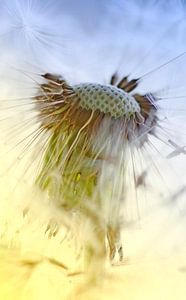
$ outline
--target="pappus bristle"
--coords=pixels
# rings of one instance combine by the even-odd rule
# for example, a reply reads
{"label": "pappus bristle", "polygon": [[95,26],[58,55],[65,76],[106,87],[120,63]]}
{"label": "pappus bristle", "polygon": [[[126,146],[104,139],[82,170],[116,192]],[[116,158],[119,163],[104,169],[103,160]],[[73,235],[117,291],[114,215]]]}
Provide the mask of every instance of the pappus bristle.
{"label": "pappus bristle", "polygon": [[[18,51],[17,56],[24,54],[25,58],[31,56],[37,59],[37,54],[39,51],[41,56],[49,54],[52,48],[54,52],[58,52],[59,49],[63,48],[63,44],[65,37],[60,34],[60,31],[57,25],[57,20],[59,16],[60,19],[59,13],[54,23],[51,16],[54,12],[58,10],[58,3],[55,4],[49,1],[43,3],[35,1],[25,0],[27,1],[17,0],[13,2],[11,1],[2,1],[1,6],[2,14],[1,18],[2,24],[0,32],[1,40],[3,47],[9,48],[8,53],[12,54],[11,52],[10,45],[13,44],[15,51]],[[22,50],[19,49],[19,44],[23,44]]]}

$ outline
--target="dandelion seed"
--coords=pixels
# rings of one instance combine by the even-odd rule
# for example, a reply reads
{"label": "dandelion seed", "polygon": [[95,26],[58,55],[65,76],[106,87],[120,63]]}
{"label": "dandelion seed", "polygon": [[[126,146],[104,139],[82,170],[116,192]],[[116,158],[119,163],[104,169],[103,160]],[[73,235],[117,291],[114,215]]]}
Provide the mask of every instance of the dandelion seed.
{"label": "dandelion seed", "polygon": [[145,180],[147,175],[147,171],[145,171],[147,170],[143,171],[141,175],[139,175],[136,181],[136,188],[140,187],[141,186],[145,186],[146,184],[145,185]]}
{"label": "dandelion seed", "polygon": [[186,154],[186,149],[185,151],[186,147],[184,146],[180,146],[178,145],[173,141],[169,139],[168,141],[175,149],[174,151],[167,155],[167,159],[168,157],[169,159],[181,154]]}

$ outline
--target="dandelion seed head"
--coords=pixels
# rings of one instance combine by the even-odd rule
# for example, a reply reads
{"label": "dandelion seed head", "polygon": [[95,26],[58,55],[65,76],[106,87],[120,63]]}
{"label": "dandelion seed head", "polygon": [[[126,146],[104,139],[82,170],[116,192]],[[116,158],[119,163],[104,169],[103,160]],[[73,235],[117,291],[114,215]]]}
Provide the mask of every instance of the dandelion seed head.
{"label": "dandelion seed head", "polygon": [[97,109],[105,114],[109,113],[113,118],[119,118],[124,116],[129,117],[133,114],[140,113],[140,108],[139,104],[135,101],[134,97],[128,94],[124,91],[114,86],[109,85],[105,85],[90,83],[82,83],[84,84],[77,85],[73,87],[74,90],[80,100],[80,106],[83,108],[93,110],[97,110]]}
{"label": "dandelion seed head", "polygon": [[[96,130],[103,130],[104,119],[110,118],[111,123],[113,128],[119,126],[125,140],[134,140],[137,147],[148,139],[148,133],[152,134],[157,123],[157,115],[158,109],[155,96],[151,94],[142,95],[138,94],[133,91],[137,85],[137,80],[128,81],[127,78],[123,78],[118,85],[111,84],[107,85],[96,83],[82,83],[74,85],[70,85],[60,76],[47,73],[41,76],[46,80],[44,84],[41,84],[40,91],[44,92],[44,95],[38,95],[36,98],[36,108],[42,119],[45,114],[45,120],[40,124],[46,128],[63,127],[65,123],[68,128],[76,126],[82,133],[87,132],[92,135],[96,134]],[[140,143],[135,140],[140,140]]]}
{"label": "dandelion seed head", "polygon": [[[117,17],[108,31],[107,21],[103,25],[107,27],[106,33],[96,27],[97,33],[96,39],[91,35],[82,40],[77,31],[71,30],[69,37],[76,37],[71,45],[66,45],[71,54],[67,74],[63,62],[60,58],[63,53],[60,44],[56,44],[64,30],[62,21],[57,22],[59,26],[55,26],[56,12],[51,19],[49,13],[40,18],[40,12],[33,8],[24,14],[25,6],[10,19],[12,31],[11,37],[15,35],[18,48],[21,52],[19,41],[28,39],[29,44],[33,44],[39,61],[44,60],[44,68],[40,69],[36,67],[37,74],[27,73],[32,87],[31,98],[22,99],[7,99],[6,106],[3,99],[2,109],[8,105],[6,112],[11,112],[10,116],[16,114],[11,102],[16,100],[19,123],[11,133],[15,138],[13,143],[19,143],[20,154],[17,158],[20,163],[26,151],[30,153],[31,159],[24,167],[32,174],[35,189],[39,189],[40,200],[30,199],[38,202],[37,216],[39,220],[35,230],[40,231],[42,205],[38,203],[46,195],[48,210],[52,213],[44,217],[42,234],[50,240],[57,240],[60,235],[60,226],[70,231],[78,245],[78,254],[82,259],[85,251],[92,264],[92,270],[96,277],[108,254],[111,261],[115,258],[119,260],[123,259],[122,247],[120,234],[123,229],[127,231],[129,224],[137,224],[141,217],[141,212],[147,205],[150,212],[154,211],[154,194],[165,187],[156,184],[156,174],[167,177],[166,170],[159,163],[162,157],[166,157],[166,151],[161,151],[160,139],[168,147],[172,138],[169,131],[162,135],[166,119],[161,117],[163,102],[157,91],[166,85],[162,81],[166,80],[168,86],[175,87],[177,83],[171,79],[171,74],[178,78],[176,70],[160,76],[159,69],[160,61],[167,62],[163,54],[169,47],[172,37],[166,38],[172,27],[177,31],[175,23],[171,28],[164,28],[164,11],[159,18],[147,8],[144,19],[145,4],[141,0],[136,18],[135,9],[125,11],[121,10],[124,27]],[[108,84],[108,79],[114,71],[122,75],[129,74],[129,78],[140,78],[129,80],[125,76],[117,85],[117,81]],[[173,145],[173,149],[169,156],[184,154],[185,150],[180,143]],[[50,56],[41,54],[39,49],[46,50],[49,43]],[[92,69],[99,63],[103,64],[100,73],[100,64],[95,77]],[[153,192],[144,206],[144,193]],[[21,82],[20,92],[27,87],[28,82]],[[182,85],[184,62],[179,75]],[[64,246],[60,242],[56,247],[60,253]],[[131,239],[125,238],[127,251]],[[28,218],[29,213],[23,209],[24,219]],[[56,225],[56,211],[59,213],[59,224]],[[86,55],[82,55],[81,48],[87,48]],[[8,87],[10,98],[16,98]],[[48,203],[52,204],[56,209],[54,213]],[[147,38],[153,31],[151,49],[151,39]],[[176,107],[174,98],[170,105]],[[159,44],[163,49],[159,56]],[[164,34],[159,37],[160,27]],[[55,75],[53,72],[59,72],[62,76]],[[173,65],[177,65],[179,61],[175,60]],[[75,254],[69,261],[77,258]],[[113,63],[109,65],[111,55]],[[69,71],[71,63],[74,69]],[[25,119],[22,118],[25,107]],[[67,257],[62,255],[62,262]],[[29,59],[30,64],[36,60]],[[84,13],[82,4],[80,11]],[[154,215],[149,214],[152,221]],[[22,175],[20,182],[24,181]],[[44,72],[52,72],[41,75]],[[167,92],[165,86],[165,98]],[[34,241],[30,239],[30,245]],[[131,3],[127,5],[134,7]],[[81,72],[85,75],[83,79]],[[177,88],[175,95],[179,92]]]}

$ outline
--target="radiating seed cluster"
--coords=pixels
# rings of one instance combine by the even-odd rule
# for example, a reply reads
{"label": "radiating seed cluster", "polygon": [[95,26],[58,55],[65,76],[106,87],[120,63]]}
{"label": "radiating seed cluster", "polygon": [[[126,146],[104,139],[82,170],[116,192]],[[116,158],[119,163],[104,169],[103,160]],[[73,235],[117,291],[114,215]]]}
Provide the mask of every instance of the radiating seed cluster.
{"label": "radiating seed cluster", "polygon": [[84,83],[73,86],[75,92],[80,100],[80,106],[88,110],[98,110],[106,114],[110,114],[112,118],[117,118],[125,116],[129,117],[137,112],[140,112],[140,107],[134,97],[122,90],[114,86],[90,83]]}

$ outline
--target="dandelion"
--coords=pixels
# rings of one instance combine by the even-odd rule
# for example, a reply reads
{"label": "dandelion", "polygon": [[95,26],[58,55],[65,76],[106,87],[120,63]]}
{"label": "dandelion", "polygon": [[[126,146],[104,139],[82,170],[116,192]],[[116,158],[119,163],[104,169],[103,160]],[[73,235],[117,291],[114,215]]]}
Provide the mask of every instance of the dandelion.
{"label": "dandelion", "polygon": [[[111,78],[109,84],[89,83],[69,84],[62,76],[50,73],[46,73],[40,76],[41,83],[36,82],[37,86],[37,92],[32,98],[33,109],[37,114],[37,122],[40,126],[25,138],[30,139],[24,150],[28,149],[33,142],[40,136],[47,136],[39,169],[39,173],[36,177],[35,184],[42,190],[48,193],[50,200],[56,204],[70,220],[75,213],[77,221],[74,226],[78,226],[79,218],[84,225],[83,247],[85,262],[89,269],[96,271],[96,276],[103,268],[108,251],[111,263],[118,261],[122,263],[124,259],[123,247],[121,239],[122,215],[122,207],[126,200],[128,186],[133,181],[136,189],[145,184],[146,170],[137,178],[135,157],[144,151],[146,145],[152,144],[151,137],[162,140],[157,133],[157,129],[161,127],[161,123],[159,102],[164,99],[156,93],[141,93],[137,90],[143,78],[182,57],[186,54],[184,52],[137,79],[130,79],[126,76],[119,80],[116,72]],[[168,138],[162,141],[176,148],[176,152],[183,152],[181,147]],[[48,224],[47,231],[49,236],[55,236],[58,230],[54,224],[55,232],[49,232],[53,229]],[[132,177],[130,178],[130,168],[132,164]]]}
{"label": "dandelion", "polygon": [[88,260],[92,262],[94,255],[98,261],[105,259],[106,237],[109,248],[109,255],[112,262],[118,253],[119,261],[123,261],[123,250],[120,235],[120,215],[121,205],[125,199],[127,162],[130,153],[147,143],[149,135],[153,134],[158,121],[157,112],[157,100],[151,93],[142,95],[135,92],[139,79],[129,80],[127,76],[118,82],[116,74],[113,75],[109,85],[105,85],[97,83],[84,83],[71,86],[60,76],[47,73],[43,75],[44,81],[39,88],[35,106],[39,114],[40,128],[50,133],[50,137],[46,149],[41,170],[36,182],[40,188],[49,192],[50,197],[60,205],[63,210],[76,210],[89,220],[93,238],[87,241]]}
{"label": "dandelion", "polygon": [[[125,252],[123,248],[121,234],[123,223],[123,207],[127,201],[129,188],[133,185],[135,194],[142,187],[146,187],[147,170],[150,164],[159,172],[151,154],[153,150],[162,156],[152,139],[174,148],[172,153],[168,154],[168,159],[180,154],[185,154],[185,147],[180,146],[173,140],[169,131],[164,126],[167,119],[162,113],[162,102],[170,99],[169,95],[161,96],[161,91],[154,91],[149,88],[147,93],[140,89],[141,84],[152,75],[185,57],[185,52],[182,53],[161,64],[157,64],[153,70],[139,76],[126,76],[119,78],[118,72],[114,73],[111,78],[109,84],[104,84],[98,80],[98,82],[86,82],[79,80],[80,83],[72,84],[62,76],[51,72],[39,74],[39,80],[35,80],[35,74],[23,71],[26,77],[31,79],[35,89],[29,104],[26,98],[12,99],[6,101],[20,101],[21,103],[7,107],[13,110],[24,107],[34,114],[33,118],[22,120],[20,126],[26,135],[18,144],[26,142],[26,146],[22,149],[19,161],[31,147],[39,146],[39,161],[36,175],[34,174],[35,185],[61,210],[64,224],[70,227],[75,234],[82,231],[76,238],[85,263],[85,270],[91,270],[91,274],[100,279],[99,272],[101,275],[108,255],[112,265],[116,262],[123,263],[125,258]],[[48,27],[45,27],[36,13],[38,24],[35,28],[30,10],[26,9],[27,15],[22,14],[22,19],[18,18],[14,31],[21,27],[21,34],[27,37],[27,41],[36,41],[37,47],[43,46],[43,41],[50,46],[52,41],[59,41],[58,37],[49,34]],[[53,219],[47,226],[45,233],[50,239],[58,235],[58,227]],[[27,135],[27,129],[34,123],[36,118],[37,128]],[[58,46],[53,43],[54,48],[58,50]],[[142,60],[142,65],[146,59],[145,55]],[[61,265],[55,259],[55,264]],[[29,214],[25,209],[24,215]],[[12,133],[17,132],[17,127]],[[54,32],[59,32],[55,28]]]}
{"label": "dandelion", "polygon": [[[161,140],[157,129],[161,127],[159,101],[163,99],[155,93],[141,93],[137,92],[140,82],[148,73],[137,79],[130,79],[126,76],[119,81],[117,73],[110,78],[110,84],[91,83],[69,84],[62,76],[49,73],[41,75],[42,80],[33,99],[34,109],[37,113],[39,128],[36,132],[36,137],[42,133],[47,134],[47,139],[40,169],[35,182],[42,190],[47,192],[51,201],[57,204],[63,212],[71,218],[75,214],[84,224],[83,247],[85,262],[89,269],[96,271],[96,277],[103,268],[108,249],[110,261],[113,263],[117,261],[122,263],[124,258],[123,247],[121,239],[122,207],[126,201],[128,184],[134,181],[134,188],[138,189],[141,186],[145,186],[144,179],[147,175],[145,170],[137,179],[137,175],[134,159],[142,153],[147,145],[152,144],[151,137]],[[185,52],[148,72],[150,74],[185,55]],[[167,138],[163,142],[176,146],[176,144]],[[131,164],[133,176],[129,178]]]}

